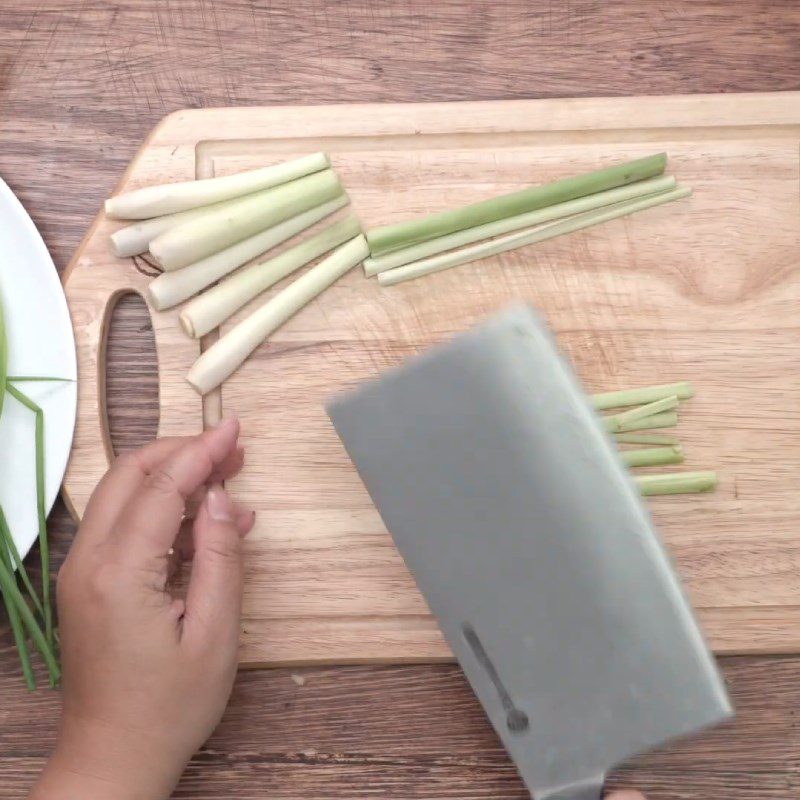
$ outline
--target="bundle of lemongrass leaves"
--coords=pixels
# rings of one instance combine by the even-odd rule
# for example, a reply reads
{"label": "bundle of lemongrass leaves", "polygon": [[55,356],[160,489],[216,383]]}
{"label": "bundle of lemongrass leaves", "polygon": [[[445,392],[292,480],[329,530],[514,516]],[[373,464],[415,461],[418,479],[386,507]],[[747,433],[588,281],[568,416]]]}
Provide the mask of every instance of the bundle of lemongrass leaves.
{"label": "bundle of lemongrass leaves", "polygon": [[0,296],[0,417],[6,401],[6,393],[14,401],[20,403],[34,415],[35,426],[34,430],[36,497],[38,532],[42,576],[41,596],[36,591],[20,556],[3,510],[0,504],[0,594],[4,603],[26,683],[32,691],[36,686],[29,646],[29,639],[41,655],[48,671],[51,685],[55,685],[60,675],[50,593],[50,563],[46,524],[45,495],[45,468],[44,413],[41,407],[19,389],[18,384],[37,381],[60,381],[65,379],[7,375],[9,349],[4,320],[2,301]]}

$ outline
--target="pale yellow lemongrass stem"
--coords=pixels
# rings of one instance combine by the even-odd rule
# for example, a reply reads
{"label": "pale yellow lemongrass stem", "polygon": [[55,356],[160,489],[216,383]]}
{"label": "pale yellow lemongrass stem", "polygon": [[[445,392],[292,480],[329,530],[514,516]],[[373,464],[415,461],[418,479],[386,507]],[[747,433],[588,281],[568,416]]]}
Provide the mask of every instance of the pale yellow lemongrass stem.
{"label": "pale yellow lemongrass stem", "polygon": [[230,330],[201,355],[188,374],[187,380],[198,393],[205,394],[219,385],[235,371],[258,346],[263,341],[314,298],[367,257],[369,250],[366,240],[362,234],[348,242],[272,298],[261,307]]}
{"label": "pale yellow lemongrass stem", "polygon": [[119,219],[146,219],[165,215],[234,198],[273,187],[330,167],[330,160],[325,153],[316,153],[283,163],[226,176],[151,186],[118,195],[107,200],[105,204],[105,212],[108,217]]}
{"label": "pale yellow lemongrass stem", "polygon": [[148,294],[152,305],[158,310],[165,310],[186,300],[251,260],[306,229],[325,217],[347,204],[347,195],[341,195],[335,199],[289,219],[238,243],[224,250],[176,271],[163,273],[148,285]]}

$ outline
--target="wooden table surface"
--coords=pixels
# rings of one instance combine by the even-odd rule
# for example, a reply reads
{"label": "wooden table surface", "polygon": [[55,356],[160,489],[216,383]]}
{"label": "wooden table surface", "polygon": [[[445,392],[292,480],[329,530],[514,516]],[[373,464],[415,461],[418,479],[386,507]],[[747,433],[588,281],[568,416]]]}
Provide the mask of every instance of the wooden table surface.
{"label": "wooden table surface", "polygon": [[[800,90],[800,6],[793,0],[666,0],[657,3],[644,0],[336,0],[231,0],[37,1],[0,0],[0,172],[29,210],[61,270],[143,138],[161,116],[179,108],[263,104],[486,99],[561,96]],[[440,665],[261,671],[241,674],[223,725],[189,767],[176,798],[524,798],[526,794],[457,667]],[[800,798],[800,657],[724,659],[723,666],[738,708],[738,719],[719,730],[641,758],[612,777],[613,786],[639,786],[653,799],[758,800]],[[0,798],[22,798],[52,745],[59,696],[45,689],[32,696],[22,687],[4,619],[0,625]],[[123,450],[148,440],[156,427],[154,366],[148,319],[132,299],[119,307],[112,332],[108,385],[115,445]],[[60,502],[51,515],[50,532],[57,559],[61,561],[75,530]]]}

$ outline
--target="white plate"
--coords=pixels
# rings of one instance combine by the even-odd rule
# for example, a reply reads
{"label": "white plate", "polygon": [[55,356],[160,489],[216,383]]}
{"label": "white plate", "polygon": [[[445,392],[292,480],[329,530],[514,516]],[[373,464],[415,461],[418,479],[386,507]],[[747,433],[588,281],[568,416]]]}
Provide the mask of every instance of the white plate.
{"label": "white plate", "polygon": [[[44,409],[45,422],[46,510],[51,510],[63,478],[74,432],[77,399],[75,343],[66,302],[54,264],[34,224],[8,186],[0,178],[0,295],[2,299],[9,350],[8,375],[54,376],[72,379],[70,383],[20,383],[16,386]],[[6,393],[0,423],[0,500],[16,543],[22,555],[26,554],[37,537],[34,429],[34,415]]]}

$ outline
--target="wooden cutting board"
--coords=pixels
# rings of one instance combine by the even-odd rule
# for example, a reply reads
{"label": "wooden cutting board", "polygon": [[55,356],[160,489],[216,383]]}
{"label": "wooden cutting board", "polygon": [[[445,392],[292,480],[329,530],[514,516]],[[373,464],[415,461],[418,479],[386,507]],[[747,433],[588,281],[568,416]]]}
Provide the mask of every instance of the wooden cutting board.
{"label": "wooden cutting board", "polygon": [[[241,417],[249,465],[230,486],[240,501],[257,509],[257,527],[249,539],[241,659],[243,666],[321,662],[393,662],[447,659],[450,653],[322,410],[326,398],[481,320],[513,299],[524,298],[543,310],[588,388],[594,391],[685,379],[695,382],[698,397],[683,407],[678,433],[687,451],[686,469],[716,468],[722,477],[716,494],[648,500],[714,648],[725,653],[792,652],[800,649],[800,194],[800,93],[487,102],[481,103],[185,110],[167,117],[151,135],[120,182],[119,191],[161,182],[232,173],[320,150],[328,151],[352,199],[352,209],[368,228],[666,149],[670,171],[696,191],[691,199],[385,290],[355,270],[284,326],[205,406],[183,380],[200,347],[181,333],[175,311],[152,313],[160,371],[160,435],[192,433],[224,413]],[[119,225],[99,216],[76,254],[65,280],[80,354],[79,415],[76,439],[64,490],[78,517],[110,458],[103,397],[105,334],[112,304],[126,291],[141,292],[148,281],[132,261],[113,257],[107,236]]]}

